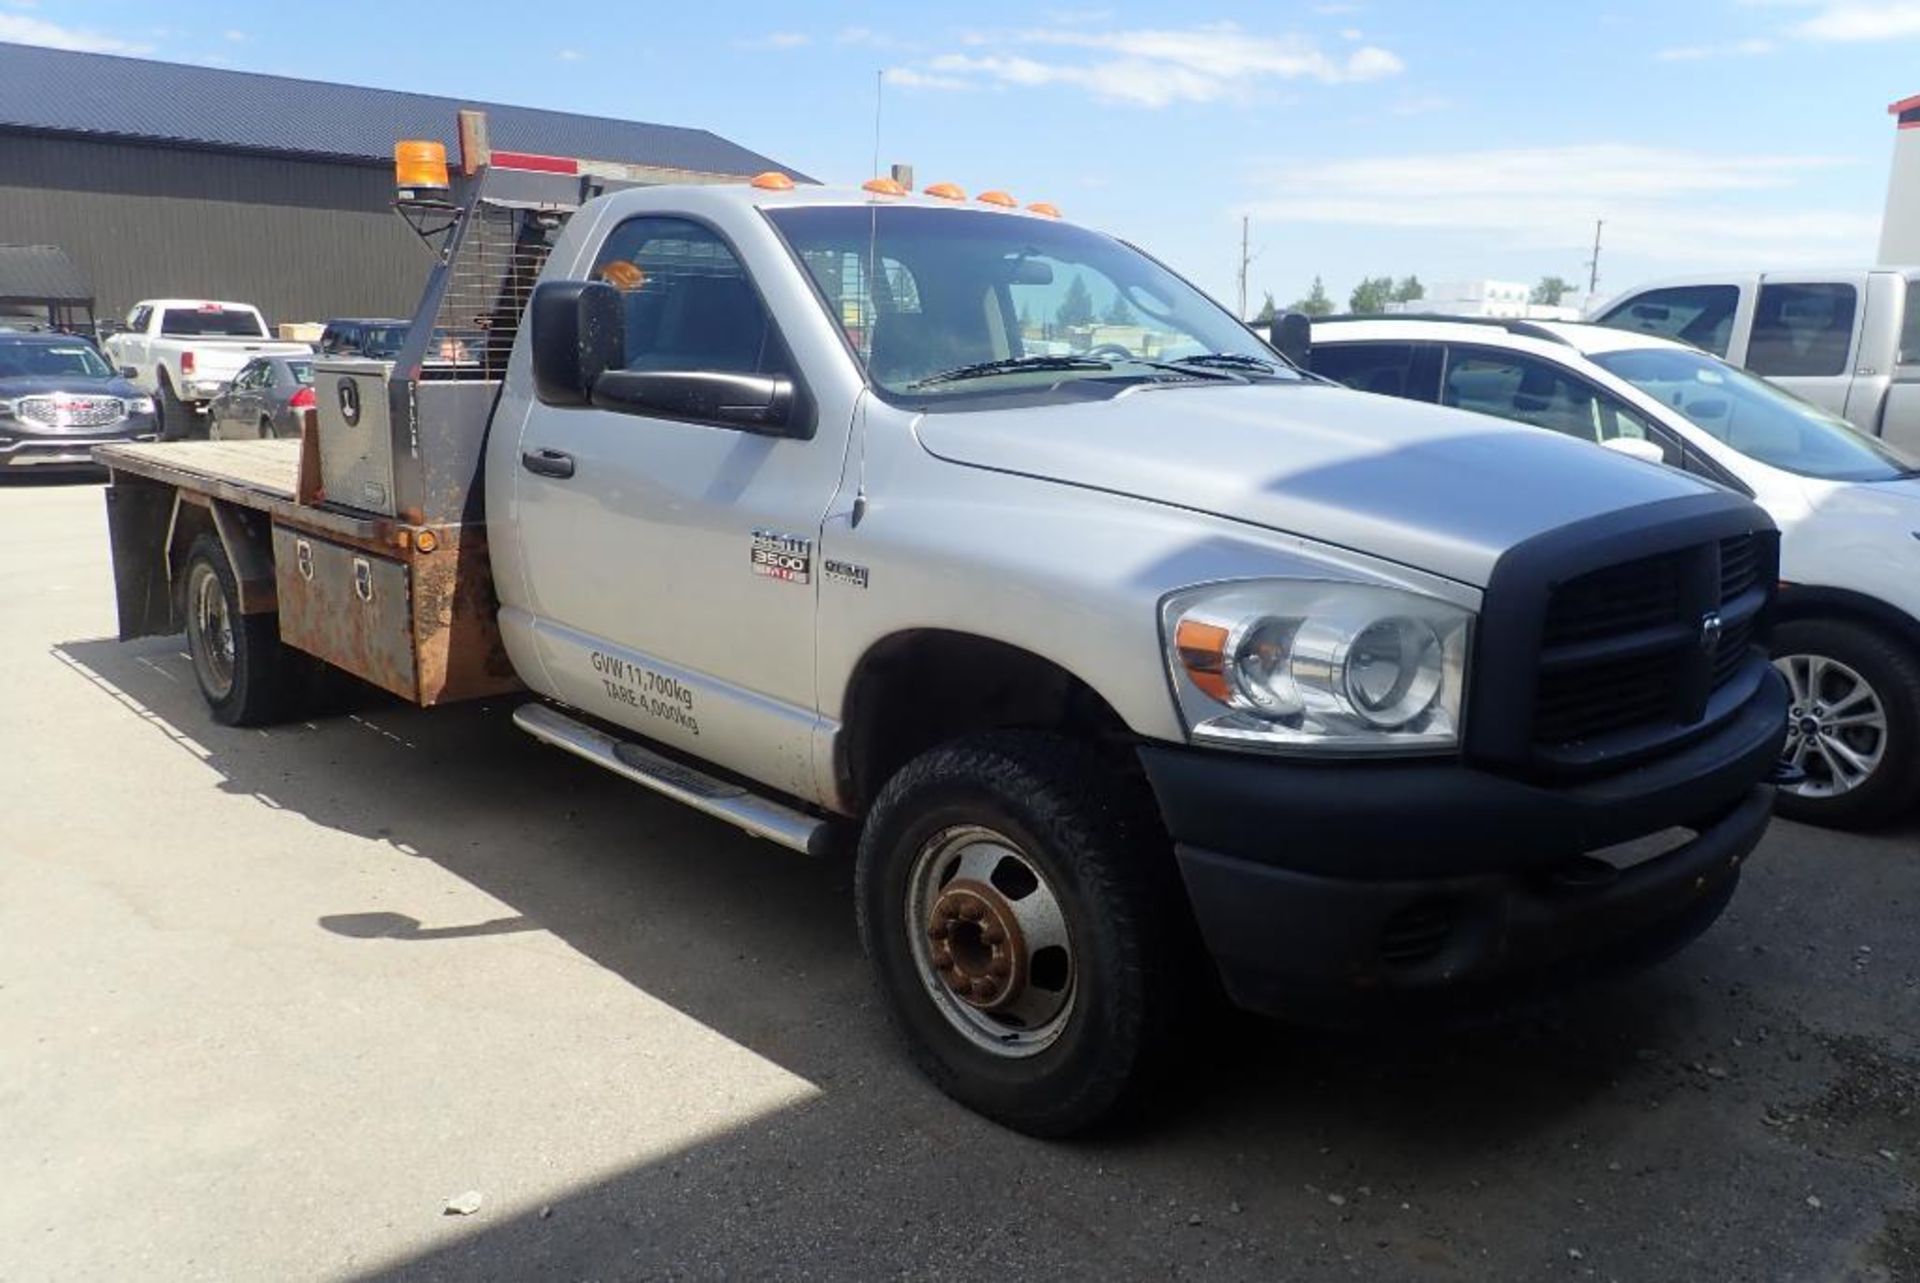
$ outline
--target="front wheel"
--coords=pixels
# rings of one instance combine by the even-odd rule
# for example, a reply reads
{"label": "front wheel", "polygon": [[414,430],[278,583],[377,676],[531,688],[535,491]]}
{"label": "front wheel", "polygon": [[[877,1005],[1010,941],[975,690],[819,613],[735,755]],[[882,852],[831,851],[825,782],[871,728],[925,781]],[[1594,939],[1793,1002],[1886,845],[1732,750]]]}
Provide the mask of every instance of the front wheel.
{"label": "front wheel", "polygon": [[1056,1137],[1088,1129],[1140,1101],[1165,1063],[1187,975],[1182,897],[1167,844],[1141,786],[1117,778],[1111,764],[1084,745],[1043,735],[1006,733],[976,737],[931,750],[901,769],[877,798],[862,835],[855,874],[860,933],[890,1014],[922,1069],[949,1095],[990,1118],[1029,1134]]}
{"label": "front wheel", "polygon": [[1790,687],[1789,732],[1783,760],[1807,773],[1802,783],[1781,787],[1777,808],[1781,816],[1833,828],[1877,824],[1898,816],[1920,797],[1920,661],[1910,647],[1871,627],[1843,620],[1801,618],[1777,626],[1773,641],[1774,662]]}

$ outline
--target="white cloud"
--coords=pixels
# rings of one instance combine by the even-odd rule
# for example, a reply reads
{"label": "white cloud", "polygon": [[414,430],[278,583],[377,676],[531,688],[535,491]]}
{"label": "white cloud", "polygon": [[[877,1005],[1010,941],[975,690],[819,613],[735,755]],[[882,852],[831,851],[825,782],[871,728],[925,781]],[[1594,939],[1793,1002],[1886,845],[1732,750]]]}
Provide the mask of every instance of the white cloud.
{"label": "white cloud", "polygon": [[133,54],[149,52],[152,46],[123,40],[117,37],[83,29],[68,27],[46,20],[22,15],[0,14],[0,41],[85,52]]}
{"label": "white cloud", "polygon": [[1758,37],[1722,44],[1672,47],[1659,50],[1655,56],[1659,61],[1696,61],[1720,58],[1764,55],[1773,51],[1776,46],[1772,40]]}
{"label": "white cloud", "polygon": [[245,42],[249,39],[249,35],[244,31],[236,29],[228,29],[223,34],[225,39],[230,42],[239,43]]}
{"label": "white cloud", "polygon": [[[1511,248],[1546,250],[1577,249],[1589,243],[1595,218],[1607,220],[1606,242],[1611,250],[1679,262],[1801,262],[1858,256],[1877,235],[1878,218],[1832,209],[1794,208],[1795,186],[1834,164],[1824,158],[1801,156],[1735,156],[1617,143],[1557,147],[1381,157],[1290,166],[1272,171],[1267,194],[1244,211],[1265,219],[1428,232],[1460,230]],[[1750,206],[1742,197],[1765,192],[1765,202]]]}
{"label": "white cloud", "polygon": [[864,26],[851,26],[841,30],[835,37],[836,44],[874,48],[897,48],[897,42],[891,37]]}
{"label": "white cloud", "polygon": [[[1186,28],[1103,31],[1056,27],[1007,32],[973,32],[962,35],[960,44],[971,52],[939,55],[916,67],[896,69],[919,75],[923,87],[1000,86],[1033,87],[1058,85],[1078,88],[1105,102],[1158,108],[1182,101],[1245,100],[1267,82],[1308,79],[1330,84],[1375,80],[1399,74],[1405,64],[1391,51],[1368,44],[1339,56],[1327,53],[1311,39],[1297,35],[1259,36],[1228,22]],[[948,83],[937,85],[923,83],[931,78]]]}
{"label": "white cloud", "polygon": [[807,46],[811,41],[811,37],[805,33],[788,31],[778,31],[759,37],[738,42],[743,48],[776,49],[789,49]]}
{"label": "white cloud", "polygon": [[905,67],[887,68],[883,74],[885,83],[903,87],[936,90],[967,90],[975,87],[974,83],[963,78],[919,71]]}
{"label": "white cloud", "polygon": [[576,62],[584,60],[585,54],[578,50],[569,48],[561,50],[555,55],[557,60],[564,62]]}
{"label": "white cloud", "polygon": [[1909,0],[1877,3],[1861,2],[1857,0],[1840,0],[1822,4],[1819,11],[1793,28],[1794,34],[1822,41],[1867,41],[1920,36],[1920,4]]}

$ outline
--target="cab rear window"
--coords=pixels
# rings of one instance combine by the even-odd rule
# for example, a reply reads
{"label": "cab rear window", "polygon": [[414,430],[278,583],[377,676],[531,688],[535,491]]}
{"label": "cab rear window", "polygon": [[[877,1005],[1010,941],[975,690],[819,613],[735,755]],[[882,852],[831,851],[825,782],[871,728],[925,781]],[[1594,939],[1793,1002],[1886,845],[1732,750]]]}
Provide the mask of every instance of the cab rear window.
{"label": "cab rear window", "polygon": [[265,337],[260,319],[253,312],[225,309],[170,308],[163,311],[161,331],[163,335],[186,337],[232,337],[255,338]]}

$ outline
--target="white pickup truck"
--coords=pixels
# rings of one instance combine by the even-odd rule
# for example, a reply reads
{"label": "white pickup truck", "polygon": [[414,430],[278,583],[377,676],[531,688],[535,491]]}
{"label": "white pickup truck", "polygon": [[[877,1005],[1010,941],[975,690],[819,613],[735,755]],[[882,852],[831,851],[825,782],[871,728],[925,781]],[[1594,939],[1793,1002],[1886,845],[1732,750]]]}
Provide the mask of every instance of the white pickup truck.
{"label": "white pickup truck", "polygon": [[307,354],[310,344],[272,340],[260,311],[248,304],[194,299],[158,299],[139,302],[128,314],[125,329],[108,337],[102,345],[106,354],[138,387],[154,396],[160,414],[162,439],[174,440],[205,436],[203,408],[251,359],[267,353]]}
{"label": "white pickup truck", "polygon": [[[494,153],[460,200],[426,207],[448,239],[396,361],[316,360],[317,411],[303,439],[102,448],[123,637],[185,632],[195,673],[216,719],[242,725],[286,716],[285,675],[317,657],[424,705],[527,688],[514,720],[538,740],[793,851],[829,857],[857,838],[853,910],[884,1001],[921,1067],[960,1101],[1034,1134],[1070,1133],[1140,1099],[1220,989],[1244,1008],[1345,1023],[1506,998],[1658,959],[1717,918],[1768,821],[1788,701],[1764,648],[1779,541],[1763,511],[1721,487],[1527,428],[1353,392],[1300,373],[1205,295],[1132,246],[1002,198],[799,187],[781,173],[702,184]],[[434,362],[437,334],[471,335],[464,360]],[[1130,326],[1086,324],[1086,299],[1135,317]]]}

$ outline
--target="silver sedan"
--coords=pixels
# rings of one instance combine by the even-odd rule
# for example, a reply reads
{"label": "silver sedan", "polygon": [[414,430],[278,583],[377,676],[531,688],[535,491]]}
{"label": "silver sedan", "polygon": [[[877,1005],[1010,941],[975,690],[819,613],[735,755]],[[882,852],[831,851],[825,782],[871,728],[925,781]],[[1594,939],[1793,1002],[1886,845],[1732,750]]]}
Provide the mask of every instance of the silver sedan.
{"label": "silver sedan", "polygon": [[234,379],[213,398],[208,407],[208,435],[212,439],[298,438],[301,412],[314,405],[312,360],[299,356],[263,356],[250,361],[236,375]]}

